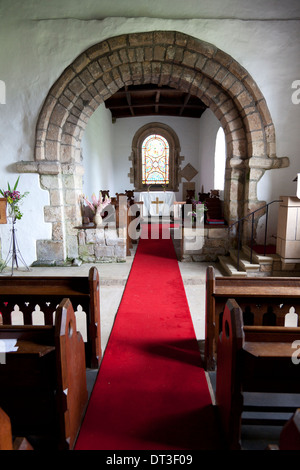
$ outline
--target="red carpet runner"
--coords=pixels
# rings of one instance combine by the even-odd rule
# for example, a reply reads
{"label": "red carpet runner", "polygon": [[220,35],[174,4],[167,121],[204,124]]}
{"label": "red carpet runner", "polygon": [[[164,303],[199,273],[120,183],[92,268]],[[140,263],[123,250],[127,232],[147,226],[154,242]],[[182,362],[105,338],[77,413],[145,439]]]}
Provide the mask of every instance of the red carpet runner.
{"label": "red carpet runner", "polygon": [[213,449],[217,447],[211,399],[204,372],[201,366],[201,360],[183,284],[171,239],[140,239],[137,251],[112,331],[96,381],[82,427],[76,445],[76,450],[124,450]]}

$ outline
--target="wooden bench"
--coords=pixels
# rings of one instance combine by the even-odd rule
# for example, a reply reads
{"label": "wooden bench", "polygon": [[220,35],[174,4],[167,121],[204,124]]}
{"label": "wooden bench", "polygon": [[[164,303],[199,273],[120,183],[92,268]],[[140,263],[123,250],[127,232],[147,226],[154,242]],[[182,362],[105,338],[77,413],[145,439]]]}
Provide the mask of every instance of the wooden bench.
{"label": "wooden bench", "polygon": [[216,277],[213,266],[208,266],[206,273],[206,296],[205,319],[205,345],[204,362],[207,370],[214,370],[215,368],[217,353],[217,343],[221,328],[223,311],[228,298],[235,298],[243,311],[244,323],[247,325],[256,325],[283,326],[287,315],[293,307],[300,312],[300,278],[263,277],[259,278],[255,277],[238,278],[234,277]]}
{"label": "wooden bench", "polygon": [[75,312],[83,316],[82,326],[79,326],[79,319],[77,316],[77,324],[82,334],[85,343],[86,361],[87,368],[98,368],[101,360],[100,304],[100,287],[99,274],[96,267],[91,267],[87,276],[1,276],[0,281],[0,314],[2,314],[2,324],[7,325],[16,323],[12,319],[12,313],[17,305],[22,317],[23,321],[17,319],[17,324],[33,325],[33,314],[37,304],[39,309],[43,314],[43,324],[48,325],[53,325],[54,321],[54,314],[57,306],[63,298],[70,298]]}
{"label": "wooden bench", "polygon": [[298,408],[291,418],[287,422],[284,426],[280,434],[279,444],[274,445],[270,444],[267,448],[267,450],[287,450],[289,451],[300,450],[300,408]]}
{"label": "wooden bench", "polygon": [[[227,443],[230,449],[241,449],[241,434],[242,412],[246,410],[250,412],[294,412],[297,406],[289,407],[284,400],[281,406],[270,406],[268,397],[266,406],[260,403],[244,408],[244,396],[245,392],[281,394],[275,396],[286,398],[286,394],[300,394],[300,366],[297,361],[293,360],[296,344],[300,344],[300,327],[245,326],[243,322],[243,313],[237,302],[233,299],[228,299],[224,311],[222,322],[222,331],[219,337],[216,373],[216,401]],[[281,420],[274,421],[267,418],[253,420],[250,415],[246,424],[282,424]]]}
{"label": "wooden bench", "polygon": [[32,446],[29,443],[26,438],[18,437],[13,439],[11,427],[11,422],[9,417],[0,407],[0,450],[33,450]]}
{"label": "wooden bench", "polygon": [[24,436],[36,450],[62,449],[73,449],[86,408],[88,399],[86,379],[85,354],[84,343],[80,333],[76,331],[76,320],[73,308],[69,299],[63,299],[56,311],[55,325],[46,325],[42,326],[26,325],[21,326],[5,325],[0,325],[0,340],[2,344],[7,340],[16,339],[17,351],[9,351],[5,353],[5,358],[0,365],[0,405],[4,411],[10,418],[13,436]]}

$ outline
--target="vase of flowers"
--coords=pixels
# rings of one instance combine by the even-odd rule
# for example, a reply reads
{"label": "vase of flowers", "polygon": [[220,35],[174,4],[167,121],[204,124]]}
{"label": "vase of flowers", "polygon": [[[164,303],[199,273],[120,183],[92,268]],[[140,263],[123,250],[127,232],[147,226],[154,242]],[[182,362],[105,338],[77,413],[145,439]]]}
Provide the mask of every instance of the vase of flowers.
{"label": "vase of flowers", "polygon": [[99,193],[99,197],[97,198],[95,194],[92,195],[91,202],[83,195],[83,199],[84,201],[91,210],[94,216],[94,222],[96,227],[100,227],[102,224],[102,213],[105,207],[106,207],[111,203],[111,199],[106,196],[105,195],[105,199],[103,199],[101,191]]}
{"label": "vase of flowers", "polygon": [[20,175],[12,189],[8,183],[8,190],[0,190],[1,195],[7,200],[7,217],[14,223],[22,218],[23,215],[21,211],[19,205],[23,203],[23,198],[27,196],[30,192],[26,192],[22,194],[17,190],[18,185],[20,177]]}
{"label": "vase of flowers", "polygon": [[204,214],[207,209],[206,204],[203,202],[193,199],[192,202],[193,210],[191,215],[192,215],[193,224],[197,222],[198,225],[204,223]]}
{"label": "vase of flowers", "polygon": [[102,224],[102,216],[98,213],[97,212],[94,216],[94,223],[96,227],[100,227]]}

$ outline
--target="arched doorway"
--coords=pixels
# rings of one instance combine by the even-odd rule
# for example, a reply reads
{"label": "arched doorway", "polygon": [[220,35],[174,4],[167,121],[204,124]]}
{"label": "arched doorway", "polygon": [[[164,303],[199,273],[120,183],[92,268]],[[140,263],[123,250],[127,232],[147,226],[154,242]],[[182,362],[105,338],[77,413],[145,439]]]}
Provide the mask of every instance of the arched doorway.
{"label": "arched doorway", "polygon": [[52,240],[41,240],[37,242],[37,254],[52,260],[61,260],[77,256],[77,233],[73,227],[78,223],[80,215],[78,197],[82,190],[81,141],[87,122],[98,106],[123,86],[133,84],[158,83],[187,91],[200,98],[214,113],[221,123],[226,136],[227,156],[224,194],[226,219],[230,222],[251,211],[262,204],[257,200],[257,183],[267,169],[279,168],[288,165],[288,158],[276,158],[274,126],[266,102],[254,80],[245,69],[230,56],[213,45],[177,31],[152,31],[152,32],[128,34],[110,38],[91,47],[78,56],[62,74],[50,90],[39,116],[36,132],[35,162],[23,162],[17,166],[19,172],[34,171],[40,174],[42,186],[55,194],[47,211],[51,213]]}

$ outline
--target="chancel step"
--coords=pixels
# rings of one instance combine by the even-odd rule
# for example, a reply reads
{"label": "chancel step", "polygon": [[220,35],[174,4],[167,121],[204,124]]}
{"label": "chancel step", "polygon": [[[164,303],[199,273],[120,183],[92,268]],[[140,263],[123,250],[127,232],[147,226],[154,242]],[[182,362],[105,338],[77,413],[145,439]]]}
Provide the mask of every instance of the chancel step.
{"label": "chancel step", "polygon": [[[231,249],[228,256],[219,256],[219,260],[226,273],[232,276],[268,276],[272,274],[274,270],[274,262],[280,263],[280,257],[275,254],[267,255],[263,255],[259,254],[252,250],[252,264],[251,261],[251,248],[245,245],[241,249],[238,256],[237,250]],[[238,265],[238,258],[239,260],[239,268]]]}
{"label": "chancel step", "polygon": [[237,263],[230,257],[232,256],[219,256],[218,258],[220,262],[220,263],[227,273],[231,276],[247,276],[247,272],[241,268],[240,267],[241,271],[237,269]]}
{"label": "chancel step", "polygon": [[239,268],[243,270],[252,275],[257,272],[258,272],[260,268],[260,264],[259,263],[255,263],[253,259],[251,264],[250,259],[250,257],[245,254],[244,249],[240,250],[239,255],[237,250],[230,249],[230,255],[237,267],[238,260],[239,262]]}

